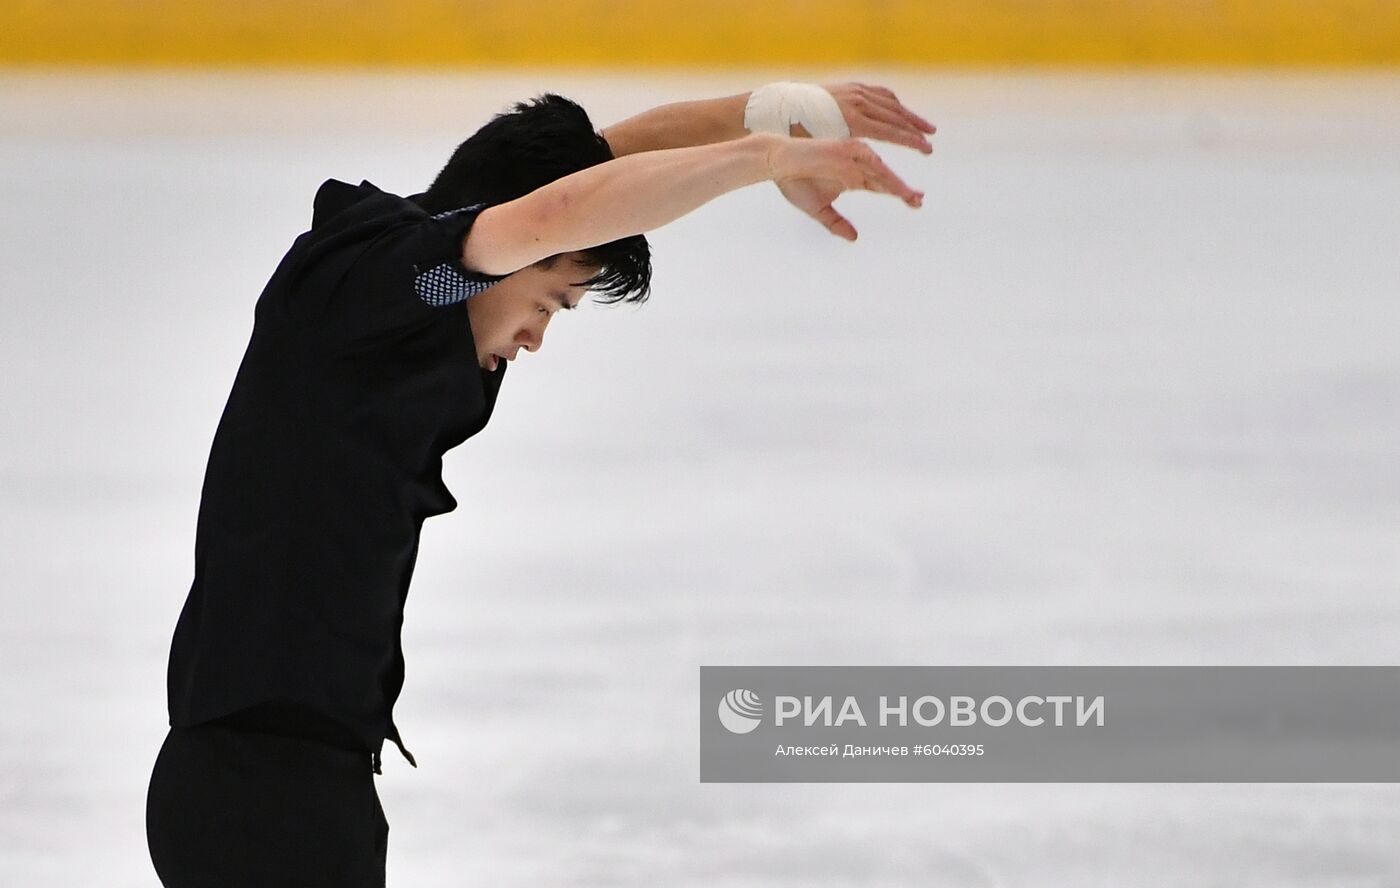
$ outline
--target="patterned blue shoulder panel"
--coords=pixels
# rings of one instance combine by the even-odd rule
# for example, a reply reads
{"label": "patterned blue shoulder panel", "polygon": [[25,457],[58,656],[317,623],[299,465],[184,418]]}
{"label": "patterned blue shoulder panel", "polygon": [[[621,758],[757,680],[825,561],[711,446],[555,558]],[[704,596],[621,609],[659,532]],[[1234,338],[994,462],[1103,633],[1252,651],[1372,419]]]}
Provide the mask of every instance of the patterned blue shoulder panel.
{"label": "patterned blue shoulder panel", "polygon": [[491,287],[496,281],[475,280],[466,276],[457,261],[449,261],[420,272],[415,277],[415,291],[422,300],[432,306],[439,307],[453,304],[464,300]]}
{"label": "patterned blue shoulder panel", "polygon": [[[456,260],[451,260],[426,269],[420,269],[415,278],[415,292],[424,302],[436,307],[446,306],[460,302],[491,287],[498,279],[484,279],[469,277]],[[484,205],[475,205],[438,214],[431,218],[438,220],[447,219],[466,213],[475,213]]]}

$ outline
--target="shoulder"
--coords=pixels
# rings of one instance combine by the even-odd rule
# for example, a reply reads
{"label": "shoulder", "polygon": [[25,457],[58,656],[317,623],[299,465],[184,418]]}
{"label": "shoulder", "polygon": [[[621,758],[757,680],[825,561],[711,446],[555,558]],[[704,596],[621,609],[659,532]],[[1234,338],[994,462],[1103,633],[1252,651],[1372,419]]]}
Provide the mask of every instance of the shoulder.
{"label": "shoulder", "polygon": [[427,219],[427,215],[414,200],[383,191],[365,179],[358,186],[334,179],[328,179],[319,186],[313,201],[313,229],[327,226],[338,227],[368,220],[406,221]]}

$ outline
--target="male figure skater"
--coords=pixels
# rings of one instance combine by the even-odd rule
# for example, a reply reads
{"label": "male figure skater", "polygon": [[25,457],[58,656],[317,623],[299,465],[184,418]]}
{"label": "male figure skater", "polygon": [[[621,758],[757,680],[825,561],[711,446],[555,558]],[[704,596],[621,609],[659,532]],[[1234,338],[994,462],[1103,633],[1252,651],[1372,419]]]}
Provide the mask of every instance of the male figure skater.
{"label": "male figure skater", "polygon": [[880,137],[924,150],[932,128],[879,87],[776,84],[748,95],[661,107],[596,134],[583,108],[551,95],[496,118],[460,147],[427,192],[404,199],[373,187],[327,181],[316,194],[311,228],[292,245],[256,303],[254,330],[213,442],[200,504],[194,580],[174,634],[168,676],[171,727],[154,768],[147,801],[148,841],[157,873],[167,888],[295,888],[384,886],[388,826],[372,783],[386,738],[413,764],[391,715],[405,675],[399,632],[423,520],[457,506],[440,477],[442,454],[486,426],[508,362],[541,346],[549,320],[593,291],[603,301],[642,300],[649,290],[651,262],[643,233],[677,219],[723,193],[766,180],[837,235],[854,240],[855,230],[830,204],[846,189],[888,193],[917,208],[923,200],[857,138],[792,139],[789,132]]}

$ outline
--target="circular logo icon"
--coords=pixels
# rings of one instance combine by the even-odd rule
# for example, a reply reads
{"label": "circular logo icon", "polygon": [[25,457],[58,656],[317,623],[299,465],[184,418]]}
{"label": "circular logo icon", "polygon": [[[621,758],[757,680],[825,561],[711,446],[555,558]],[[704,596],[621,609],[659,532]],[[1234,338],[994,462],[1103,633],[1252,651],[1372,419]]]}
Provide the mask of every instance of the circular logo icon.
{"label": "circular logo icon", "polygon": [[735,734],[746,734],[755,729],[761,722],[763,711],[761,700],[756,693],[745,689],[736,689],[731,691],[722,698],[718,707],[719,720],[726,729]]}

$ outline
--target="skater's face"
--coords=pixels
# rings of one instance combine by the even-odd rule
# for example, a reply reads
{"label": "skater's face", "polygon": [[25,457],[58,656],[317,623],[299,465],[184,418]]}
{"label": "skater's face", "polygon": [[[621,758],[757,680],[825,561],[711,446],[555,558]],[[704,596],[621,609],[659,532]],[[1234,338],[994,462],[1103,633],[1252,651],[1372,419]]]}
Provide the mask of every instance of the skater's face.
{"label": "skater's face", "polygon": [[564,254],[552,262],[533,265],[515,272],[484,291],[467,299],[468,315],[480,366],[487,370],[495,370],[500,360],[513,361],[522,350],[532,352],[542,347],[546,327],[557,311],[574,309],[587,293],[586,288],[578,284],[595,274],[598,268],[580,263],[581,254]]}

